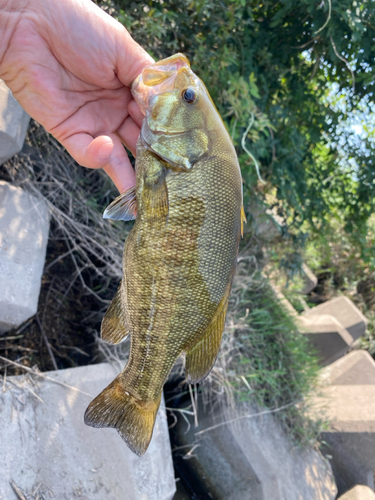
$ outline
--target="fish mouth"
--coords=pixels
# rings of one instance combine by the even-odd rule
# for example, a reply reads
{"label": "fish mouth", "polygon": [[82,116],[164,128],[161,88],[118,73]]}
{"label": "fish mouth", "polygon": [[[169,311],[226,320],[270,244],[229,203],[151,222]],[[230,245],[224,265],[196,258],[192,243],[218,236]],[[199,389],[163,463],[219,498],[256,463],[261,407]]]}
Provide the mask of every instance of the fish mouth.
{"label": "fish mouth", "polygon": [[155,96],[175,91],[176,83],[181,72],[185,74],[194,75],[190,69],[190,64],[187,58],[182,54],[176,54],[168,58],[163,60],[145,68],[143,70],[134,81],[131,87],[131,91],[134,98],[144,115],[149,108],[151,99]]}
{"label": "fish mouth", "polygon": [[[152,129],[146,124],[146,130],[144,125],[141,130],[141,138],[143,142],[147,148],[153,151],[152,147],[152,143],[156,140],[156,137],[165,136],[167,135],[175,137],[182,136],[187,132],[173,132],[161,129]],[[146,123],[144,120],[144,124]]]}
{"label": "fish mouth", "polygon": [[[175,137],[182,136],[187,133],[185,132],[187,131],[179,132],[172,132],[168,130],[158,129],[152,129],[149,127],[148,126],[149,133],[150,131],[152,135],[159,136],[166,135]],[[144,140],[144,142],[145,142],[147,143],[148,142]]]}
{"label": "fish mouth", "polygon": [[[145,116],[147,111],[150,107],[150,103],[153,98],[158,95],[167,93],[168,92],[172,93],[174,90],[174,82],[176,78],[176,75],[173,75],[156,85],[152,86],[145,85],[141,78],[136,80],[133,84],[131,92],[135,100],[139,106],[143,114]],[[140,77],[143,75],[141,73]]]}

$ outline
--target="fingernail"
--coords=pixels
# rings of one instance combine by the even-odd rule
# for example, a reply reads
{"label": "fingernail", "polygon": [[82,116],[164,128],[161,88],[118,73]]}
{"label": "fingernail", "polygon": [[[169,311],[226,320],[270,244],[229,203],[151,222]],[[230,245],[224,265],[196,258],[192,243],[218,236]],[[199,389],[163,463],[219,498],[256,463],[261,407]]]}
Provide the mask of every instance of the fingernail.
{"label": "fingernail", "polygon": [[103,144],[99,149],[97,155],[99,160],[108,160],[111,155],[113,149],[113,145],[114,146],[112,142],[110,142]]}

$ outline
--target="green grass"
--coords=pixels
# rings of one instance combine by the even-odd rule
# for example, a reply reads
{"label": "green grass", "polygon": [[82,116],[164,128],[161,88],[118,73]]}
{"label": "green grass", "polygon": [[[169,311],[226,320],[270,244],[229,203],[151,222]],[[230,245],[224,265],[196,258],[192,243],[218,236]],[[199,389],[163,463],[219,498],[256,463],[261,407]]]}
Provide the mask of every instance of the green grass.
{"label": "green grass", "polygon": [[360,348],[366,350],[370,353],[373,358],[375,358],[375,310],[368,310],[365,311],[368,322],[367,328],[365,334],[361,339]]}
{"label": "green grass", "polygon": [[273,410],[286,406],[284,410],[275,413],[296,444],[315,446],[323,422],[312,422],[307,415],[310,395],[317,392],[318,382],[317,378],[319,368],[314,352],[304,336],[298,332],[293,320],[275,296],[265,277],[251,265],[241,263],[234,281],[222,351],[219,357],[219,366],[224,367],[229,385],[237,402],[247,402],[262,408]]}

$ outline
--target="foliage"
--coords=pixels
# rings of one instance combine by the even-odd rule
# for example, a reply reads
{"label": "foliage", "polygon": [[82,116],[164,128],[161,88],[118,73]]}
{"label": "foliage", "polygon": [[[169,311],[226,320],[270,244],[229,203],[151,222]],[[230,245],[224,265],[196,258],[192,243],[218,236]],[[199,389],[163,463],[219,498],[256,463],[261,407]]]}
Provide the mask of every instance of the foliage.
{"label": "foliage", "polygon": [[[371,0],[318,0],[283,0],[276,2],[264,0],[135,0],[106,0],[104,5],[131,33],[134,38],[157,60],[180,51],[188,55],[194,70],[206,84],[222,116],[237,149],[244,182],[245,205],[255,196],[272,202],[268,204],[285,222],[286,252],[278,258],[291,277],[297,275],[301,264],[300,249],[308,241],[319,242],[322,262],[324,244],[334,252],[335,243],[343,239],[353,260],[362,268],[375,269],[375,252],[370,218],[375,208],[374,128],[368,123],[374,93],[375,5]],[[243,288],[240,303],[248,312],[243,352],[244,377],[264,403],[276,406],[305,392],[312,382],[309,358],[304,358],[306,352],[303,338],[299,336],[266,292],[258,293],[250,286]],[[351,140],[350,121],[356,112],[361,124],[362,138],[360,143]],[[252,156],[258,161],[264,184],[259,181]],[[246,146],[251,155],[240,145],[246,131]]]}
{"label": "foliage", "polygon": [[330,234],[322,233],[317,233],[311,236],[309,241],[306,246],[305,257],[307,263],[316,272],[322,269],[329,270],[331,274],[340,273],[343,279],[355,285],[368,274],[370,274],[375,265],[374,257],[372,251],[375,244],[375,219],[373,216],[368,219],[366,236],[361,243],[362,251],[353,242],[352,235],[347,233],[344,228],[344,222],[334,218],[329,222]]}
{"label": "foliage", "polygon": [[[245,185],[246,200],[256,192],[259,196],[276,187],[278,208],[292,229],[299,230],[306,219],[312,228],[322,231],[332,215],[344,220],[344,230],[357,233],[353,239],[366,239],[368,218],[375,206],[374,132],[362,114],[364,136],[360,147],[348,143],[348,131],[343,125],[343,119],[361,108],[366,113],[373,97],[374,86],[375,22],[375,4],[369,0],[325,0],[321,2],[306,0],[284,0],[277,2],[258,0],[222,0],[218,3],[211,0],[164,0],[131,1],[117,0],[116,8],[111,11],[130,31],[133,37],[158,60],[180,50],[190,57],[193,68],[206,83],[227,125],[238,151]],[[242,136],[252,115],[256,120],[247,135],[247,146],[260,164],[261,176],[267,182],[263,187],[258,181],[252,159],[240,146]],[[333,85],[339,98],[345,96],[345,111],[330,103]],[[338,146],[346,142],[345,151]]]}

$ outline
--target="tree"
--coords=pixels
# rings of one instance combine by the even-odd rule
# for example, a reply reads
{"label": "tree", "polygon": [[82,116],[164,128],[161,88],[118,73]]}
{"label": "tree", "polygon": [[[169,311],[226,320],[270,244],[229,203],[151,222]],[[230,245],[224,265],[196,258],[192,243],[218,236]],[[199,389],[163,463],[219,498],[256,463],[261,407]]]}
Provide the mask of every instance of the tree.
{"label": "tree", "polygon": [[[343,229],[354,235],[360,234],[363,248],[367,246],[366,237],[368,220],[375,207],[374,131],[369,129],[360,146],[350,143],[348,130],[342,120],[361,110],[364,117],[374,99],[375,3],[370,0],[324,0],[320,3],[307,0],[220,0],[152,0],[127,2],[119,0],[112,12],[130,31],[134,38],[158,60],[181,50],[190,58],[194,70],[206,84],[234,140],[243,173],[246,199],[254,195],[263,196],[267,193],[274,193],[278,212],[284,216],[291,232],[297,234],[307,221],[309,229],[323,231],[333,215],[343,220]],[[332,102],[334,90],[346,102],[344,110]],[[258,181],[254,160],[259,163],[260,172],[265,184]],[[246,140],[245,149],[240,145],[243,135]]]}

